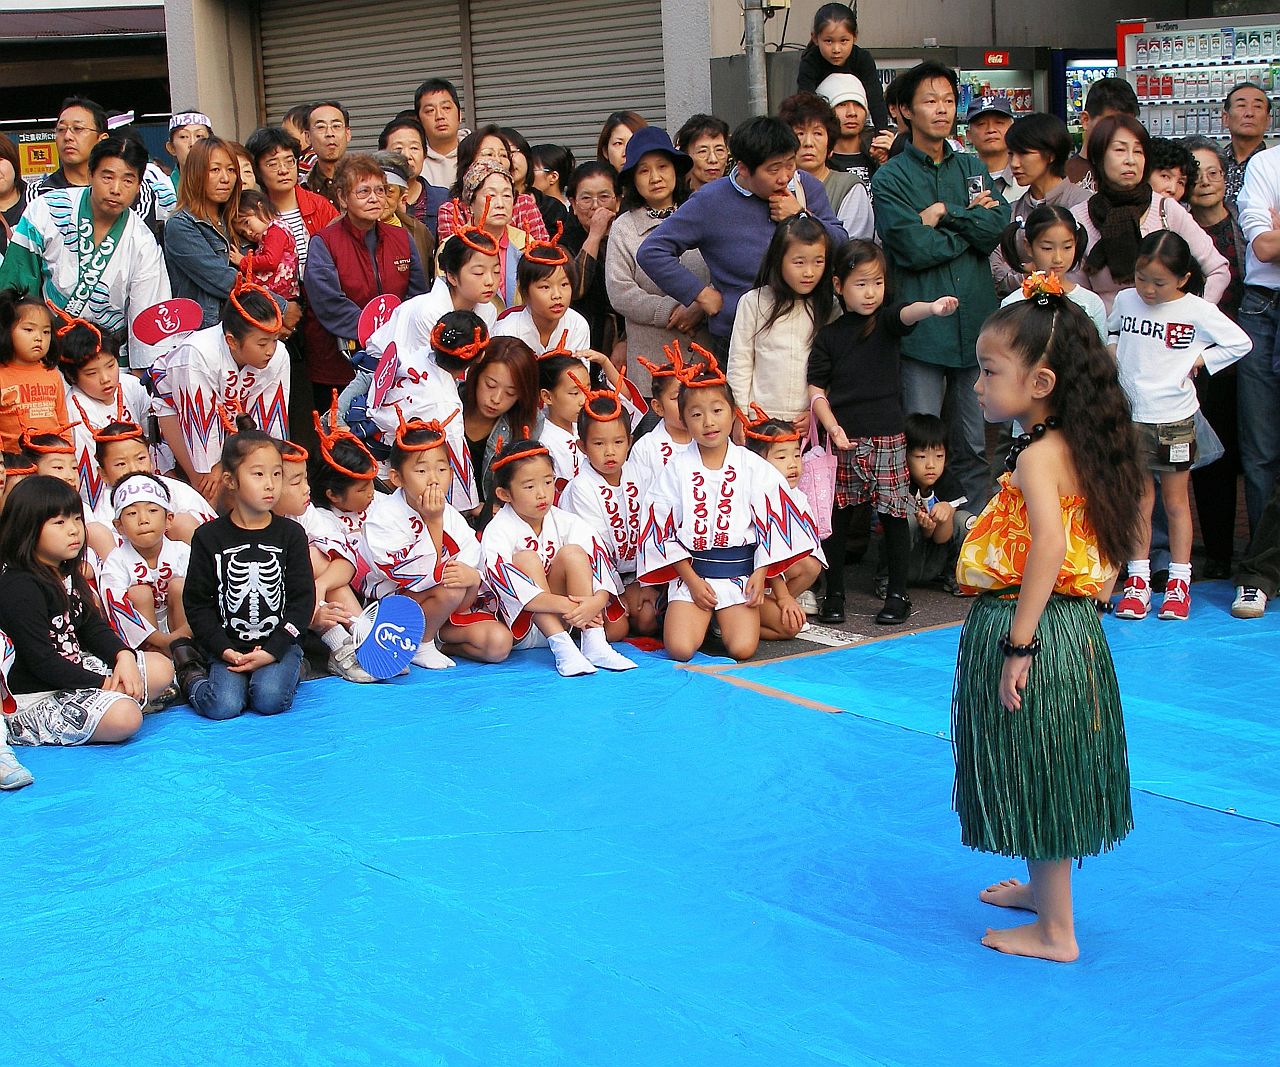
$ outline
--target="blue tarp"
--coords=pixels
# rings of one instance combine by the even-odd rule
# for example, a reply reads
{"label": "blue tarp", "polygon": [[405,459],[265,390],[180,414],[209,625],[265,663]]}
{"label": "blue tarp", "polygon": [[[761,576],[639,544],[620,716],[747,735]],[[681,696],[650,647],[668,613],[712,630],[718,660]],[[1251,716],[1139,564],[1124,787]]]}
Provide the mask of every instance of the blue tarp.
{"label": "blue tarp", "polygon": [[[1076,892],[1082,962],[1068,967],[1001,956],[977,944],[984,927],[1021,918],[978,903],[975,891],[1017,866],[961,849],[950,803],[951,755],[944,739],[855,715],[827,715],[641,654],[639,671],[562,681],[541,652],[367,688],[330,680],[305,685],[292,712],[210,724],[183,707],[148,718],[138,739],[120,747],[22,751],[38,783],[0,801],[6,820],[6,934],[0,1013],[9,1057],[25,1064],[171,1063],[692,1065],[1262,1063],[1280,1058],[1276,1004],[1280,999],[1280,829],[1145,792],[1135,795],[1136,831],[1115,853],[1085,863]],[[1260,743],[1252,709],[1280,680],[1272,654],[1200,732],[1246,762]],[[936,644],[918,672],[865,671],[885,684],[867,703],[932,700],[950,690],[945,635],[925,635]],[[806,660],[808,676],[830,677],[846,658],[924,647],[907,638]],[[1176,642],[1193,641],[1197,623],[1158,625]],[[1161,659],[1146,671],[1152,693],[1167,675]],[[1195,680],[1183,677],[1169,695],[1181,700]]]}

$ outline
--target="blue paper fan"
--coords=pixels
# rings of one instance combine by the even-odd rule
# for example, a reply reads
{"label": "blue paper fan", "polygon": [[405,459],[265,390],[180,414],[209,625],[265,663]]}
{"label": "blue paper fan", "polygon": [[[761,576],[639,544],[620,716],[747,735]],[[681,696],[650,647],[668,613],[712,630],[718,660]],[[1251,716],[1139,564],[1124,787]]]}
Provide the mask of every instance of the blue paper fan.
{"label": "blue paper fan", "polygon": [[357,662],[367,673],[380,680],[395,677],[409,665],[423,637],[425,623],[421,608],[413,599],[402,595],[390,595],[369,606],[353,623],[353,634],[358,642],[355,654]]}

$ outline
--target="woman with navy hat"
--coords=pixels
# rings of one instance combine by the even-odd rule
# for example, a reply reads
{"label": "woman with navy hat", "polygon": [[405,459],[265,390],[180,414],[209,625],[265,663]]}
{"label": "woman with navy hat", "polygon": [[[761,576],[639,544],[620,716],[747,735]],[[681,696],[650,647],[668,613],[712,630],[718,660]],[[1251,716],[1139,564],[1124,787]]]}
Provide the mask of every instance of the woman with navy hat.
{"label": "woman with navy hat", "polygon": [[[652,383],[648,372],[636,357],[659,360],[664,346],[679,338],[687,347],[690,339],[709,344],[703,312],[697,305],[684,306],[661,290],[636,262],[636,254],[644,238],[688,198],[687,177],[693,163],[687,154],[675,148],[664,129],[648,125],[634,132],[626,147],[626,157],[620,176],[622,195],[619,213],[612,225],[607,253],[605,274],[609,298],[615,311],[625,320],[628,357],[627,377],[648,397]],[[680,257],[680,263],[707,284],[710,276],[698,250],[689,250]]]}

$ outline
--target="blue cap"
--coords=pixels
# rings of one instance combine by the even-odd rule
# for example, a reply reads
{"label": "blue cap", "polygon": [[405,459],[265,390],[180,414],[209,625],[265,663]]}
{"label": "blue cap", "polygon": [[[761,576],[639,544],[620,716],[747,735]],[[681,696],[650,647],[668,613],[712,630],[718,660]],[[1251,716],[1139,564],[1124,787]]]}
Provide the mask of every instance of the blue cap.
{"label": "blue cap", "polygon": [[686,153],[675,148],[667,132],[660,127],[649,125],[635,131],[627,143],[624,164],[619,176],[624,176],[633,170],[643,156],[652,152],[661,152],[669,157],[680,175],[686,174],[692,168],[692,161]]}
{"label": "blue cap", "polygon": [[994,95],[977,97],[970,106],[965,119],[966,123],[971,122],[981,114],[990,113],[999,113],[1012,119],[1014,117],[1012,107],[1007,97]]}

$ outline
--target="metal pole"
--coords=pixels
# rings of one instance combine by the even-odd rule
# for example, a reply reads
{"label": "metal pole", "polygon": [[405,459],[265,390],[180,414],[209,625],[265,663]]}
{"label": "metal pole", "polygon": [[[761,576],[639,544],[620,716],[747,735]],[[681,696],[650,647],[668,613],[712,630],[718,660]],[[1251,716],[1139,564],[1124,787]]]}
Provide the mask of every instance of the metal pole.
{"label": "metal pole", "polygon": [[768,115],[768,97],[764,42],[764,0],[744,0],[745,53],[747,58],[748,110],[752,116]]}

